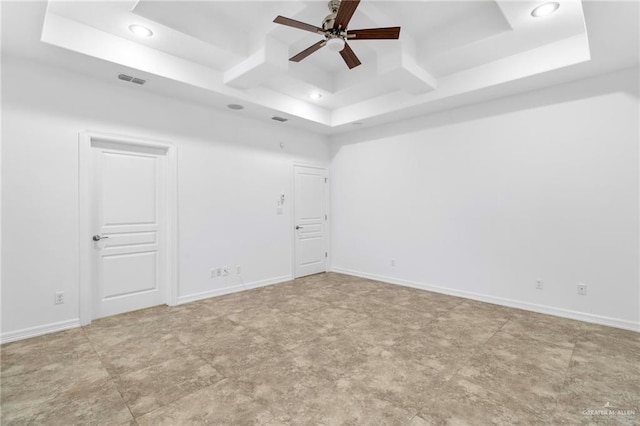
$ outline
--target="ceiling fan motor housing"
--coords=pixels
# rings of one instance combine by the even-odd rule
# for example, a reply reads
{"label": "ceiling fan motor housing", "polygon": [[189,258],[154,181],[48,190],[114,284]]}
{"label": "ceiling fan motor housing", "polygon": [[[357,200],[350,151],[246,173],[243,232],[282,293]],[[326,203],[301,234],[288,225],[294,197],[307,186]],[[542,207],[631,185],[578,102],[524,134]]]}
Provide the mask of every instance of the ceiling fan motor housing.
{"label": "ceiling fan motor housing", "polygon": [[323,30],[327,31],[333,29],[337,12],[339,8],[340,4],[340,0],[330,0],[328,3],[328,7],[331,12],[330,14],[326,16],[323,22],[322,26]]}
{"label": "ceiling fan motor housing", "polygon": [[336,16],[337,15],[333,13],[328,15],[327,16],[324,20],[322,26],[323,30],[328,31],[333,29],[335,21]]}

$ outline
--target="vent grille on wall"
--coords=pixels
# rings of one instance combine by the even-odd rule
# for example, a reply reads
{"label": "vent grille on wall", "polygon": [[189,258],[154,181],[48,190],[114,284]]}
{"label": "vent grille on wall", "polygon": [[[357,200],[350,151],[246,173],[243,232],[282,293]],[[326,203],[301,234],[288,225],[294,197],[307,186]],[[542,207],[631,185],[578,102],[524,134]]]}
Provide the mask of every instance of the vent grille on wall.
{"label": "vent grille on wall", "polygon": [[273,116],[275,117],[272,117],[272,121],[273,120],[281,122],[285,122],[289,120],[288,119],[281,117],[277,116]]}
{"label": "vent grille on wall", "polygon": [[133,83],[140,85],[144,85],[146,82],[146,80],[141,79],[124,74],[119,74],[118,77],[121,80]]}

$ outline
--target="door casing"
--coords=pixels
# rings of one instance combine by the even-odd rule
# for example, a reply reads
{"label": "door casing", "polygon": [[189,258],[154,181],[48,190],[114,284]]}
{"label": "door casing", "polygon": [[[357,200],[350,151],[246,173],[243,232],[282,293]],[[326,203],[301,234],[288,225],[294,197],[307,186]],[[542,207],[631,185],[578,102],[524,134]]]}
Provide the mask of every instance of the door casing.
{"label": "door casing", "polygon": [[91,199],[91,164],[92,144],[97,141],[108,142],[131,147],[160,149],[166,153],[167,164],[166,225],[166,260],[167,286],[164,298],[169,306],[177,305],[178,285],[178,274],[177,263],[178,241],[177,178],[177,156],[175,146],[168,143],[145,139],[90,131],[79,133],[79,239],[78,243],[79,251],[79,304],[80,324],[84,326],[91,323],[93,312],[93,305],[92,300],[94,287],[92,269],[92,246],[91,237],[93,233],[91,217],[92,212]]}

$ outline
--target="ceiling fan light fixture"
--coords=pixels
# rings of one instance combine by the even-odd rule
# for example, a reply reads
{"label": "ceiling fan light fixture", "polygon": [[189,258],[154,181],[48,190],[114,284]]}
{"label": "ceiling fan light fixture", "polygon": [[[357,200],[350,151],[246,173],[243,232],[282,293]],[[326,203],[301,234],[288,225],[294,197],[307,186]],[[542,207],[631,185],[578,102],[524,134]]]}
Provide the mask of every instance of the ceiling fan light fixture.
{"label": "ceiling fan light fixture", "polygon": [[341,38],[330,38],[327,42],[326,46],[329,50],[337,52],[339,52],[343,50],[345,46],[345,41]]}
{"label": "ceiling fan light fixture", "polygon": [[559,3],[555,2],[549,2],[538,6],[531,11],[531,16],[536,17],[542,17],[547,16],[555,12],[559,7]]}
{"label": "ceiling fan light fixture", "polygon": [[131,32],[135,35],[141,37],[145,37],[147,38],[152,36],[153,32],[148,28],[144,26],[136,24],[133,24],[128,27]]}
{"label": "ceiling fan light fixture", "polygon": [[321,27],[292,19],[279,15],[273,20],[274,23],[310,32],[316,34],[323,34],[324,38],[289,58],[289,61],[298,63],[325,46],[331,51],[338,52],[349,69],[362,65],[356,54],[346,41],[367,40],[395,40],[399,39],[401,27],[385,27],[362,29],[349,29],[349,23],[361,0],[329,0],[329,7],[331,14],[324,19]]}

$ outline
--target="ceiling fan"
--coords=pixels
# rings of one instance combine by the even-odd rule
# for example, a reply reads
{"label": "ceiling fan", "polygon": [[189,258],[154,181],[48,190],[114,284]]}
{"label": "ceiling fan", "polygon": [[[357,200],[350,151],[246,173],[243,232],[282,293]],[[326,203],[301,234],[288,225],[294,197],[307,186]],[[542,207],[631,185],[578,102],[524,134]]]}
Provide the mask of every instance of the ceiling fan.
{"label": "ceiling fan", "polygon": [[362,64],[346,41],[382,39],[399,39],[400,27],[377,28],[353,30],[347,30],[349,22],[359,4],[360,0],[330,0],[328,6],[331,12],[324,20],[321,27],[316,26],[281,16],[277,16],[272,22],[324,35],[325,39],[318,42],[290,58],[289,61],[299,62],[321,48],[325,46],[334,51],[339,51],[349,70]]}

